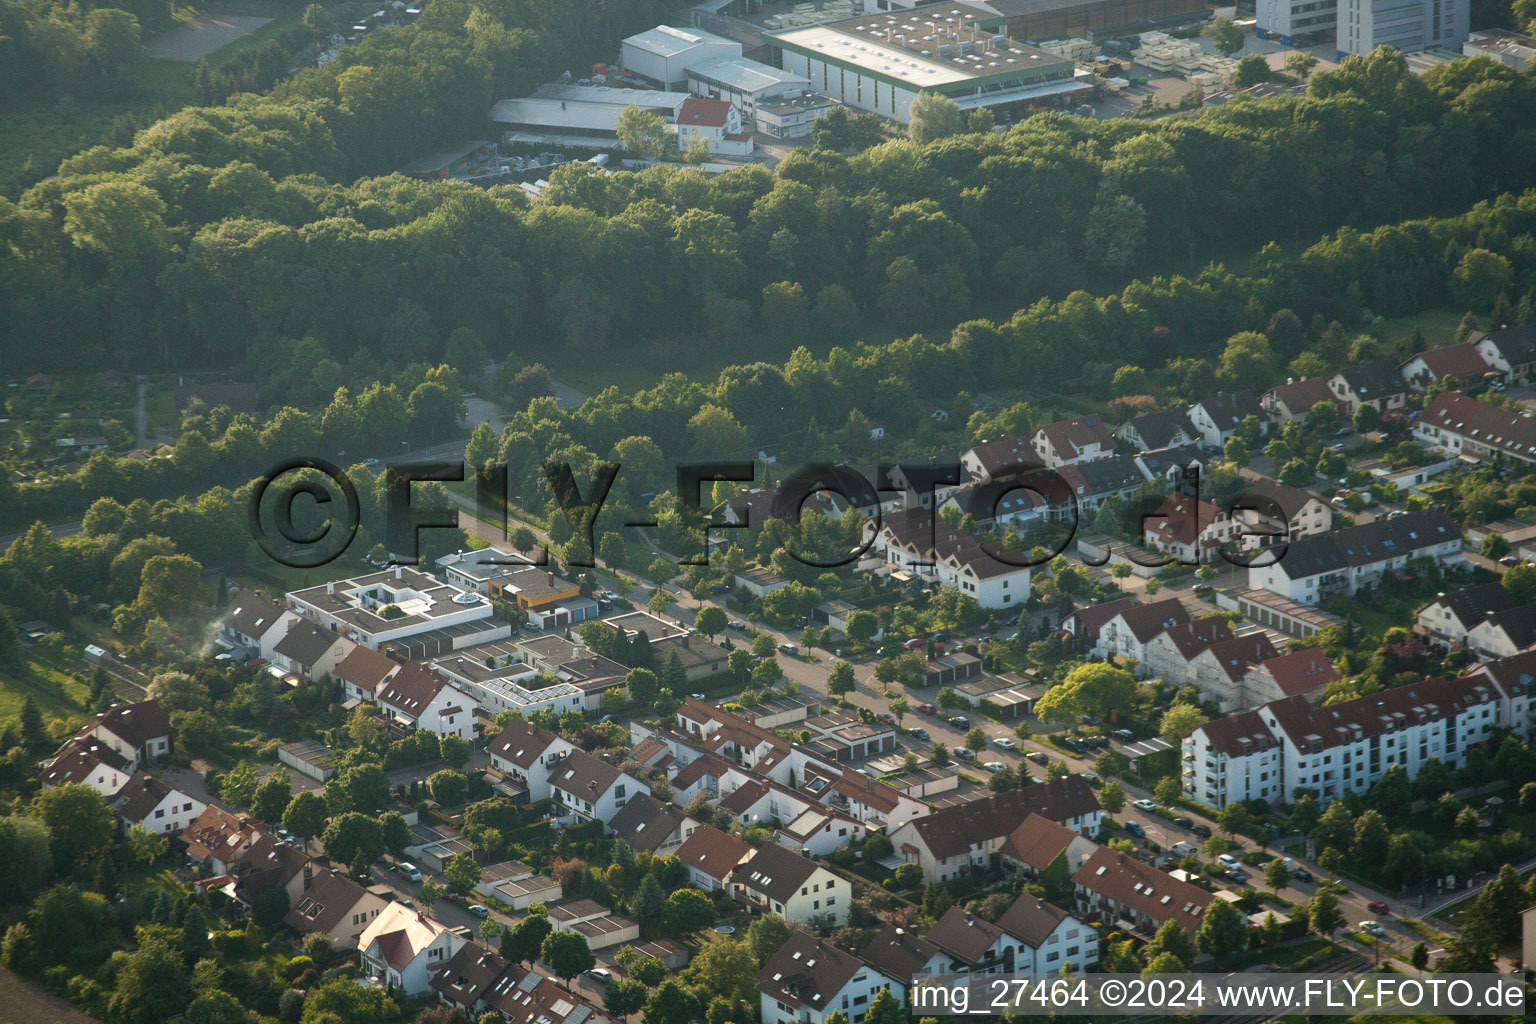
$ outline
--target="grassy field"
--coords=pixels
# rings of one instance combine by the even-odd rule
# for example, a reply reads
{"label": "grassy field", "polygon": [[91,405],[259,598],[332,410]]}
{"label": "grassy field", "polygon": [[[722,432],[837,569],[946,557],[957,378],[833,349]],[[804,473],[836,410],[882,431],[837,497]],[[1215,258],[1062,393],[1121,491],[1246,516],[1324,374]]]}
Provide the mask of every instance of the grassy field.
{"label": "grassy field", "polygon": [[1416,327],[1429,347],[1438,347],[1451,344],[1456,330],[1464,316],[1464,312],[1457,312],[1447,308],[1441,308],[1383,321],[1379,331],[1381,338],[1393,342],[1412,334]]}
{"label": "grassy field", "polygon": [[46,655],[35,649],[26,649],[26,658],[18,667],[0,670],[0,721],[16,722],[26,698],[31,697],[42,711],[45,723],[51,726],[57,721],[66,721],[72,724],[86,719],[85,704],[89,694],[89,685],[63,670]]}

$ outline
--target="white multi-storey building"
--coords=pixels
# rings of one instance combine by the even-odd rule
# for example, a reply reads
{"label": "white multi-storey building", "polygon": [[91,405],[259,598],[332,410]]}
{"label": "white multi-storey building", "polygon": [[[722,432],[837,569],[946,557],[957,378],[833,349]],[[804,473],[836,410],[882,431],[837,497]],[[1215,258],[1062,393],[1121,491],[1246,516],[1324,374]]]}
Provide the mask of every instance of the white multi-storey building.
{"label": "white multi-storey building", "polygon": [[1468,36],[1470,28],[1470,0],[1339,0],[1337,12],[1337,49],[1340,60],[1351,54],[1366,55],[1381,46],[1392,46],[1406,53],[1434,47],[1458,50]]}
{"label": "white multi-storey building", "polygon": [[1338,0],[1256,0],[1256,33],[1259,38],[1277,40],[1284,46],[1294,46],[1298,36],[1313,39],[1333,34],[1336,27]]}
{"label": "white multi-storey building", "polygon": [[1325,707],[1315,707],[1302,697],[1292,697],[1217,720],[1197,728],[1183,743],[1183,786],[1186,793],[1217,808],[1238,799],[1291,800],[1301,790],[1312,792],[1323,805],[1351,791],[1364,792],[1396,764],[1412,777],[1431,757],[1453,767],[1462,762],[1468,748],[1491,738],[1501,728],[1526,737],[1532,726],[1529,685],[1536,654],[1529,653],[1487,664],[1458,679],[1432,678]]}

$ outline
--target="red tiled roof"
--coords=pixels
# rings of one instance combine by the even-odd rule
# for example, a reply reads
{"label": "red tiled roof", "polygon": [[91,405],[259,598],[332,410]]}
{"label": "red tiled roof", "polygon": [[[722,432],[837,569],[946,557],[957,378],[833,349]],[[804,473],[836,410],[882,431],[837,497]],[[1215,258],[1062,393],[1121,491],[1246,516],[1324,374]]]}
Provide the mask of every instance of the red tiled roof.
{"label": "red tiled roof", "polygon": [[1250,710],[1229,715],[1206,723],[1197,729],[1206,739],[1213,752],[1231,757],[1254,753],[1275,747],[1279,742],[1273,735],[1258,712]]}
{"label": "red tiled roof", "polygon": [[697,97],[690,97],[681,104],[677,117],[677,124],[722,128],[726,126],[731,110],[730,101]]}
{"label": "red tiled roof", "polygon": [[1464,381],[1478,380],[1491,368],[1474,342],[1464,342],[1459,344],[1419,352],[1401,365],[1405,368],[1415,360],[1421,360],[1436,380],[1452,376]]}
{"label": "red tiled roof", "polygon": [[1283,694],[1287,696],[1298,696],[1311,693],[1340,679],[1338,673],[1325,654],[1318,648],[1309,648],[1264,660],[1258,667],[1272,677]]}

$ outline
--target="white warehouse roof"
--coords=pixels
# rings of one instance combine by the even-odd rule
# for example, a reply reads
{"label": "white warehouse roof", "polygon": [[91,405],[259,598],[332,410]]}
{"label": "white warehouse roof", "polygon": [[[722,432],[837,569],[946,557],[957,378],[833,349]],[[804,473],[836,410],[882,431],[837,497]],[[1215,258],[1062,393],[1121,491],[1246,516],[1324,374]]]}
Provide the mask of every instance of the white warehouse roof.
{"label": "white warehouse roof", "polygon": [[623,45],[631,46],[665,58],[676,56],[705,43],[720,43],[740,47],[739,43],[700,29],[683,29],[662,25],[623,39]]}
{"label": "white warehouse roof", "polygon": [[776,91],[792,88],[806,88],[811,83],[807,77],[743,57],[714,58],[687,67],[688,74],[744,93],[772,95]]}

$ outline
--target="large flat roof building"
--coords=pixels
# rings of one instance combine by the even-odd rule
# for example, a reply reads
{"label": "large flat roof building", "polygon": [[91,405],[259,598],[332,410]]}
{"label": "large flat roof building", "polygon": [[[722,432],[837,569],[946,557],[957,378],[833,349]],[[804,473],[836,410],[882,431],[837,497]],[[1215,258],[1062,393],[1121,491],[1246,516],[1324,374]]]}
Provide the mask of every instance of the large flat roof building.
{"label": "large flat roof building", "polygon": [[618,88],[605,86],[545,85],[531,96],[500,101],[492,107],[491,120],[515,132],[527,132],[550,136],[593,139],[610,144],[617,136],[616,128],[619,115],[632,104],[649,113],[657,113],[669,122],[675,122],[678,110],[690,97],[690,93]]}
{"label": "large flat roof building", "polygon": [[[979,5],[1005,20],[1007,34],[1018,39],[1040,41],[1069,36],[1084,38],[1106,38],[1126,31],[1156,27],[1164,28],[1204,21],[1210,15],[1210,7],[1202,0],[987,0]],[[995,30],[993,23],[986,23],[983,28]]]}
{"label": "large flat roof building", "polygon": [[494,618],[491,602],[487,598],[449,584],[414,569],[397,567],[389,570],[291,592],[287,596],[288,607],[303,618],[377,651],[386,642],[458,626],[452,646],[459,647],[505,637],[510,625]]}
{"label": "large flat roof building", "polygon": [[1039,106],[1059,103],[1062,97],[1086,92],[1089,86],[1077,80],[1073,62],[983,29],[984,23],[1001,24],[994,12],[971,4],[867,15],[839,22],[793,28],[769,35],[781,50],[784,69],[808,77],[812,89],[852,107],[907,123],[911,120],[910,105],[920,92],[936,92],[951,98],[963,111],[983,107],[1023,112]]}
{"label": "large flat roof building", "polygon": [[741,43],[698,28],[678,28],[662,25],[623,39],[621,56],[625,69],[670,89],[685,83],[687,67],[723,57],[741,57],[744,51]]}

